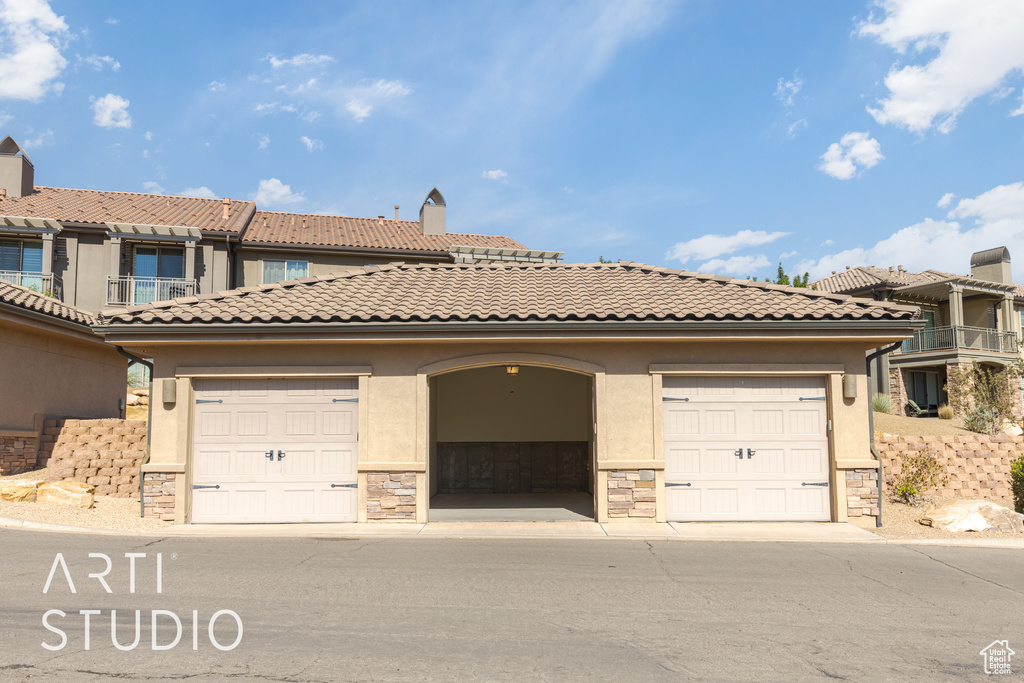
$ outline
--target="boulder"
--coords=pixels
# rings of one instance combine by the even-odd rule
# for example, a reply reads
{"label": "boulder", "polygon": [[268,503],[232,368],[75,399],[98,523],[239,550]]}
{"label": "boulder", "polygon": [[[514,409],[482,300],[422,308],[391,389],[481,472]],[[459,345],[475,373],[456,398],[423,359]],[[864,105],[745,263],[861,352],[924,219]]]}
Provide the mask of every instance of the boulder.
{"label": "boulder", "polygon": [[1014,423],[1009,420],[1004,420],[1000,433],[1011,436],[1019,436],[1024,435],[1024,429],[1022,429],[1020,425]]}
{"label": "boulder", "polygon": [[34,502],[37,498],[37,490],[39,486],[45,483],[44,480],[37,480],[22,479],[14,480],[0,481],[0,500],[16,502]]}
{"label": "boulder", "polygon": [[37,501],[77,506],[86,509],[93,508],[95,488],[91,485],[77,481],[69,479],[58,482],[44,485],[38,488]]}
{"label": "boulder", "polygon": [[133,393],[128,393],[126,399],[126,405],[130,406],[140,405],[140,396]]}
{"label": "boulder", "polygon": [[987,500],[967,499],[954,499],[929,506],[918,520],[919,523],[952,532],[996,530],[1006,533],[1024,533],[1024,515]]}

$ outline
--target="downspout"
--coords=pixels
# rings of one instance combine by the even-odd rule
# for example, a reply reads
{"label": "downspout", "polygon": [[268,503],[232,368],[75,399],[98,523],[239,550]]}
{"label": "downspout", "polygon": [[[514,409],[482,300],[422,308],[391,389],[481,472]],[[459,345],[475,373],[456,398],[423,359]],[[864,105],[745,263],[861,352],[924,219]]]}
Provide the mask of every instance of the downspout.
{"label": "downspout", "polygon": [[[870,401],[868,405],[869,411],[869,434],[870,450],[873,456],[878,462],[878,514],[876,518],[876,529],[882,526],[883,477],[883,465],[881,455],[875,446],[874,435],[873,407]],[[902,340],[890,346],[878,350],[870,354],[866,358],[866,364],[869,377],[871,373],[871,363],[877,358],[884,356],[902,346]]]}
{"label": "downspout", "polygon": [[139,471],[140,509],[140,517],[144,517],[144,474],[142,466],[148,463],[150,459],[152,424],[152,415],[154,398],[153,393],[153,362],[145,360],[126,351],[122,346],[114,345],[117,352],[121,355],[148,368],[149,372],[149,382],[148,387],[149,393],[147,427],[147,440],[146,453],[140,465]]}

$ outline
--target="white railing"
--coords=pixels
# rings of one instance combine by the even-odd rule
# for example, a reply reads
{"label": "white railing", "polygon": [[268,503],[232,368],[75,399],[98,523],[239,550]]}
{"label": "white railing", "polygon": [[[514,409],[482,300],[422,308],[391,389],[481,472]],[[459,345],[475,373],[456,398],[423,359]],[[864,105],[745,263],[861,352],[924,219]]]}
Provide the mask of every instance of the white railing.
{"label": "white railing", "polygon": [[62,286],[61,279],[51,273],[38,273],[19,271],[0,270],[0,279],[22,286],[49,297],[62,299]]}
{"label": "white railing", "polygon": [[133,305],[195,295],[196,290],[196,280],[190,279],[125,276],[124,276],[108,276],[106,305]]}
{"label": "white railing", "polygon": [[912,353],[928,351],[952,349],[967,349],[1013,353],[1018,350],[1016,334],[995,329],[960,326],[930,328],[916,332],[912,338],[904,341],[899,353]]}

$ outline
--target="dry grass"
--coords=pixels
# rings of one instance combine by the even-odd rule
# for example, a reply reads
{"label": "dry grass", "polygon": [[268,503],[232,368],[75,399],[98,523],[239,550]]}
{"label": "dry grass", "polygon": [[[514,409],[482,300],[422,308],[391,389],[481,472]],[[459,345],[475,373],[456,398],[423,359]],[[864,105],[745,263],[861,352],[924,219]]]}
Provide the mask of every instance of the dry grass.
{"label": "dry grass", "polygon": [[875,412],[874,417],[874,429],[876,433],[880,432],[900,436],[937,435],[971,435],[975,433],[962,428],[962,421],[958,418],[947,420],[932,417],[924,418],[913,418],[904,416],[884,414]]}

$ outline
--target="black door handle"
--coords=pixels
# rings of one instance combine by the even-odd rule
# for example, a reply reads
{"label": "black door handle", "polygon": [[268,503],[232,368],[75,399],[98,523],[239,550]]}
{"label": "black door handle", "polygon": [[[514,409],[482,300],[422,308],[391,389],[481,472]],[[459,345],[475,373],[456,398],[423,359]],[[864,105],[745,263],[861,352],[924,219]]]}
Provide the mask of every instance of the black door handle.
{"label": "black door handle", "polygon": [[747,451],[747,459],[753,458],[752,457],[755,453],[756,455],[756,450],[748,448]]}
{"label": "black door handle", "polygon": [[280,461],[287,454],[283,451],[278,449],[277,454],[277,460]]}

